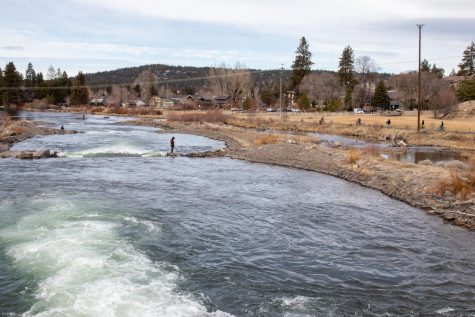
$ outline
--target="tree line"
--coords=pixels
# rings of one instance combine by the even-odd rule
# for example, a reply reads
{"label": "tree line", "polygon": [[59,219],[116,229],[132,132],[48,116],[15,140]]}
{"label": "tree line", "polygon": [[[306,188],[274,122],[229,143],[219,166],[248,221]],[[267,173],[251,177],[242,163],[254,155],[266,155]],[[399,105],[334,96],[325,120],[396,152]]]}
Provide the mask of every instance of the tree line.
{"label": "tree line", "polygon": [[[306,38],[302,37],[297,48],[291,70],[276,70],[266,71],[252,70],[241,64],[206,67],[182,67],[157,64],[89,74],[78,73],[77,77],[69,77],[67,73],[51,66],[45,76],[40,72],[36,73],[30,62],[24,76],[17,71],[13,62],[8,63],[0,72],[0,102],[5,105],[16,105],[36,99],[45,99],[51,104],[88,104],[90,97],[108,96],[108,103],[120,104],[125,101],[136,98],[142,99],[147,103],[152,96],[207,95],[224,95],[229,96],[232,106],[252,109],[262,104],[273,107],[278,106],[281,96],[283,105],[296,105],[303,110],[314,108],[333,111],[369,106],[390,109],[389,89],[395,91],[397,95],[392,97],[402,101],[407,108],[416,107],[417,85],[417,72],[410,72],[394,75],[380,73],[376,62],[369,56],[356,56],[351,46],[346,46],[342,51],[337,72],[312,70],[314,63]],[[475,99],[474,59],[475,55],[475,45],[473,41],[464,52],[458,71],[452,70],[451,75],[466,76],[465,80],[461,82],[456,90],[446,80],[442,80],[445,73],[443,69],[425,59],[421,62],[423,108],[431,108],[444,109],[456,103],[457,98],[461,101]],[[86,87],[86,78],[88,83],[93,86]],[[282,83],[282,97],[280,83]]]}
{"label": "tree line", "polygon": [[32,64],[33,63],[29,63],[24,76],[17,70],[13,62],[8,62],[3,70],[0,67],[0,105],[14,106],[37,99],[45,99],[51,104],[57,104],[68,103],[73,105],[86,104],[89,102],[89,90],[85,87],[86,83],[84,74],[80,71],[75,78],[70,78],[64,70],[62,73],[59,67],[56,71],[51,65],[48,70],[46,80],[42,72],[36,73]]}
{"label": "tree line", "polygon": [[[339,62],[339,67],[336,73],[329,72],[321,73],[312,72],[311,67],[314,63],[311,58],[311,54],[307,40],[303,36],[300,41],[292,67],[292,76],[288,88],[294,92],[294,101],[303,109],[309,108],[311,103],[307,100],[312,100],[313,104],[323,101],[325,110],[350,110],[354,107],[374,106],[379,108],[390,109],[390,98],[387,90],[393,90],[396,98],[404,103],[407,108],[417,107],[417,72],[410,72],[389,76],[378,73],[378,68],[374,60],[368,56],[355,57],[354,52],[351,46],[347,46],[343,49]],[[443,111],[456,104],[457,98],[461,101],[475,99],[475,74],[474,70],[475,44],[472,42],[463,53],[463,57],[458,71],[452,70],[451,75],[465,76],[465,80],[460,83],[456,89],[446,80],[442,80],[446,71],[425,59],[421,62],[422,84],[421,90],[422,98],[422,108]]]}

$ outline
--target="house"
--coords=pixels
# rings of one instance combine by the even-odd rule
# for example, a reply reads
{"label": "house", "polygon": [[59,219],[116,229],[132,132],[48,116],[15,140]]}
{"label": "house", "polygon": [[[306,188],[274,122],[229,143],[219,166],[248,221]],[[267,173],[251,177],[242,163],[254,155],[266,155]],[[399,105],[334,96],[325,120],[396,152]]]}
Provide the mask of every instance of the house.
{"label": "house", "polygon": [[229,105],[230,99],[231,99],[230,96],[216,96],[212,99],[214,99],[214,105],[219,107],[220,108],[224,108]]}
{"label": "house", "polygon": [[172,99],[162,99],[160,108],[164,109],[168,109],[173,108],[173,106],[177,103]]}
{"label": "house", "polygon": [[468,79],[464,76],[447,76],[442,78],[445,80],[452,86],[456,89],[458,89],[459,84],[466,79]]}
{"label": "house", "polygon": [[393,110],[400,109],[401,107],[401,102],[398,95],[398,91],[394,90],[390,90],[389,89],[388,94],[390,101],[390,105],[389,110]]}
{"label": "house", "polygon": [[147,104],[143,101],[138,99],[136,100],[132,100],[128,102],[128,105],[132,107],[142,107],[146,105]]}
{"label": "house", "polygon": [[199,107],[200,108],[209,108],[213,106],[213,98],[211,97],[204,96],[200,96],[197,100],[196,98],[197,103]]}
{"label": "house", "polygon": [[91,99],[90,103],[89,103],[90,105],[99,106],[104,106],[106,103],[106,98],[107,97],[103,96],[99,98],[95,98]]}
{"label": "house", "polygon": [[150,99],[150,105],[158,108],[161,108],[162,100],[162,98],[157,96],[152,96]]}

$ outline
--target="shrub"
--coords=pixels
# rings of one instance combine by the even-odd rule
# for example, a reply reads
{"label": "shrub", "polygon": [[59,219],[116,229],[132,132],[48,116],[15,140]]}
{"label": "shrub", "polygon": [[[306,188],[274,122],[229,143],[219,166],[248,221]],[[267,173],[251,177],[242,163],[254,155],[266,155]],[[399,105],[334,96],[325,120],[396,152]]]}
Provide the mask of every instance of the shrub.
{"label": "shrub", "polygon": [[106,109],[102,107],[93,107],[92,109],[91,107],[91,112],[93,113],[97,113],[102,112]]}
{"label": "shrub", "polygon": [[468,170],[464,171],[460,171],[454,169],[450,171],[450,178],[435,184],[434,188],[437,193],[442,194],[448,191],[458,197],[462,199],[466,199],[475,192],[475,161],[472,160],[469,164]]}
{"label": "shrub", "polygon": [[367,154],[374,157],[379,157],[380,155],[380,151],[378,147],[377,146],[369,145],[367,146],[366,146],[364,150],[366,154]]}
{"label": "shrub", "polygon": [[433,162],[431,160],[427,159],[420,161],[416,164],[422,165],[429,166],[433,165]]}
{"label": "shrub", "polygon": [[346,156],[348,163],[353,164],[360,160],[361,158],[361,153],[359,150],[353,149],[351,150],[349,150],[346,154]]}
{"label": "shrub", "polygon": [[225,123],[228,117],[228,116],[224,115],[221,110],[211,110],[204,113],[198,113],[196,112],[180,114],[173,113],[169,114],[167,118],[169,121],[186,122],[218,122]]}
{"label": "shrub", "polygon": [[258,137],[256,141],[255,140],[256,145],[273,144],[278,142],[282,139],[279,136],[275,135],[262,135]]}

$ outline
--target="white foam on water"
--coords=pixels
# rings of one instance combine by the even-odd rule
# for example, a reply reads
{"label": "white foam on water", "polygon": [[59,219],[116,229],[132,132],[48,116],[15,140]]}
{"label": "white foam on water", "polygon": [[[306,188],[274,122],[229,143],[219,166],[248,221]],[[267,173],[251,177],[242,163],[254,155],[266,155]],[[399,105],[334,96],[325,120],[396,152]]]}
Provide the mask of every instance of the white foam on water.
{"label": "white foam on water", "polygon": [[110,156],[141,156],[149,152],[145,149],[127,145],[113,145],[109,146],[106,146],[94,148],[76,152],[72,152],[66,153],[66,156],[71,157],[79,157]]}
{"label": "white foam on water", "polygon": [[153,222],[146,220],[140,220],[134,217],[124,217],[124,219],[125,221],[140,225],[142,225],[150,232],[157,232],[160,230],[158,226],[156,226]]}
{"label": "white foam on water", "polygon": [[304,306],[308,303],[313,300],[318,300],[318,298],[313,298],[302,296],[298,296],[294,297],[284,297],[279,300],[282,302],[282,307],[293,307],[304,308]]}
{"label": "white foam on water", "polygon": [[443,308],[436,311],[437,314],[445,314],[455,311],[455,309],[448,307],[444,308]]}
{"label": "white foam on water", "polygon": [[[101,211],[82,210],[69,201],[44,198],[36,201],[27,206],[32,209],[30,214],[22,218],[13,226],[0,230],[0,238],[7,247],[7,254],[18,269],[33,276],[37,280],[36,301],[23,316],[168,316],[172,317],[201,316],[232,316],[223,312],[208,313],[205,307],[190,295],[177,293],[176,284],[180,277],[178,269],[166,263],[157,263],[152,261],[124,238],[118,235],[117,227],[121,224],[95,217]],[[127,217],[133,222],[148,224],[132,217]]]}

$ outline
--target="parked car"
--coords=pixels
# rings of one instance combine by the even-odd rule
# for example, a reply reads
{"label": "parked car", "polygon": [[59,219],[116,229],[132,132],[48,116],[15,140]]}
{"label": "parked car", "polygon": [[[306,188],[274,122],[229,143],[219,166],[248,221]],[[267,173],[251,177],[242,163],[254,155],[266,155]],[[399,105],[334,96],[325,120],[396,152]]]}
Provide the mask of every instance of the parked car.
{"label": "parked car", "polygon": [[290,110],[293,112],[301,112],[301,110],[297,108],[294,108]]}
{"label": "parked car", "polygon": [[354,108],[353,110],[355,114],[363,114],[364,112],[362,108]]}
{"label": "parked car", "polygon": [[276,112],[276,110],[272,108],[267,108],[267,110],[265,111],[270,112]]}

